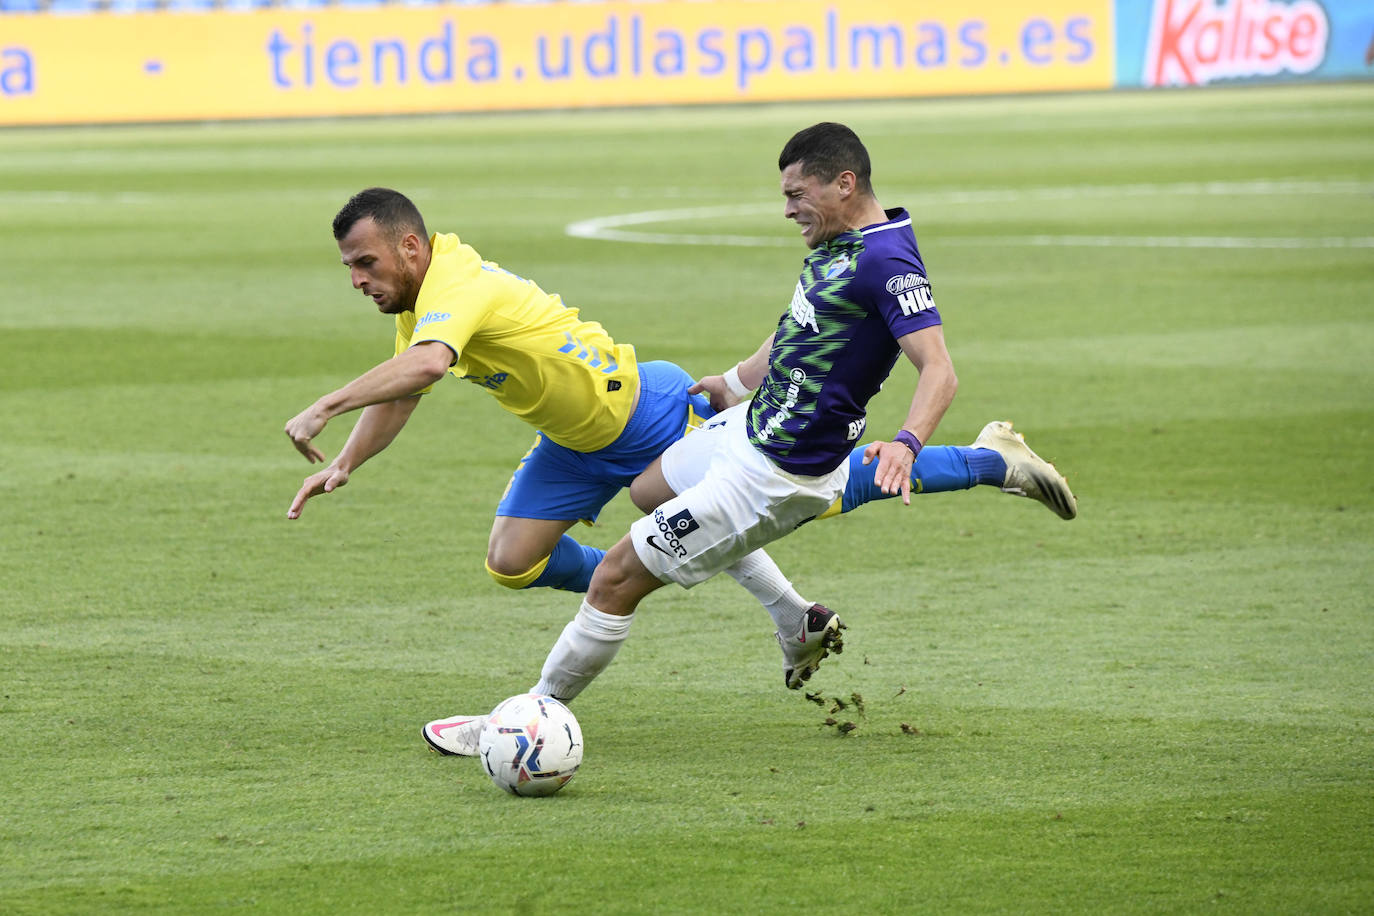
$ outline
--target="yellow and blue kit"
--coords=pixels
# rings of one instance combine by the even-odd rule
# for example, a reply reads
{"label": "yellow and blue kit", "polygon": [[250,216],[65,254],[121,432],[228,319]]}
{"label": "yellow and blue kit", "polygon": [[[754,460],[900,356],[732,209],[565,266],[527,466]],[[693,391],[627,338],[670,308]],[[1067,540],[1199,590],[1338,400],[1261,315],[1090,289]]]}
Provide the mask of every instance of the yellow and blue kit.
{"label": "yellow and blue kit", "polygon": [[531,424],[560,445],[585,453],[608,447],[622,432],[636,403],[637,365],[633,346],[616,344],[600,324],[580,319],[577,309],[566,307],[558,296],[546,293],[535,284],[483,259],[453,234],[437,234],[431,238],[432,256],[413,310],[396,315],[396,354],[419,342],[438,341],[448,346],[456,356],[449,373],[487,389],[507,411]]}
{"label": "yellow and blue kit", "polygon": [[431,237],[432,257],[413,310],[396,315],[396,354],[420,342],[437,341],[449,346],[455,357],[449,373],[483,387],[508,411],[537,428],[535,444],[520,463],[498,507],[496,515],[555,520],[594,520],[607,502],[685,432],[693,407],[699,417],[712,414],[705,398],[686,394],[694,379],[682,369],[667,362],[638,363],[632,346],[616,343],[599,323],[580,319],[578,311],[530,281],[485,260],[451,233]]}

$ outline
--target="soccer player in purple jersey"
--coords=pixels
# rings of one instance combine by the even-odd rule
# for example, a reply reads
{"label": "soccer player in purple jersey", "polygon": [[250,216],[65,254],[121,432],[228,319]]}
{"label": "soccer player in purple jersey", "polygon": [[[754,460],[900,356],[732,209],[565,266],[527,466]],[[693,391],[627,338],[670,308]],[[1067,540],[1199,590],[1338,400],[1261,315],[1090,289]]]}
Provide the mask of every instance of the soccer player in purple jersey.
{"label": "soccer player in purple jersey", "polygon": [[[658,465],[631,487],[640,508],[657,507],[637,521],[596,567],[579,611],[556,641],[531,692],[572,700],[610,663],[625,639],[640,600],[671,581],[688,588],[727,570],[737,578],[766,545],[825,512],[846,490],[854,444],[864,433],[867,405],[903,353],[920,373],[906,420],[891,439],[873,441],[861,452],[864,465],[876,461],[873,487],[909,501],[913,463],[953,400],[958,382],[907,211],[883,209],[872,191],[868,152],[851,129],[825,122],[799,132],[786,144],[779,159],[785,216],[797,223],[810,250],[789,307],[762,348],[722,376],[706,377],[692,390],[710,392],[715,407],[738,401],[668,448]],[[977,475],[993,474],[1008,490],[1028,490],[1066,519],[1076,515],[1076,503],[1063,478],[1026,446],[1006,422],[988,424],[964,460],[988,464]],[[841,643],[839,616],[816,604],[801,611],[791,623],[778,619],[786,686],[796,690]],[[429,744],[447,753],[474,754],[484,716],[432,721],[424,731]]]}

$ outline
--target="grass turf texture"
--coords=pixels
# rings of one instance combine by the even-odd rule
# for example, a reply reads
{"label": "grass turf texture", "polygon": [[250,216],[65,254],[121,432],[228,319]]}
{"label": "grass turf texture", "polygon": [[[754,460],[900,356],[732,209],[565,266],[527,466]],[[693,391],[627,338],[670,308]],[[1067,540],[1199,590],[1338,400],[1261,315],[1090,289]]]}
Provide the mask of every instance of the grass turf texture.
{"label": "grass turf texture", "polygon": [[[1370,618],[1374,251],[1366,247],[1203,248],[1028,246],[1025,236],[1368,238],[1374,91],[1338,87],[849,105],[0,133],[0,236],[7,258],[0,368],[0,770],[0,911],[508,912],[1368,911],[1374,896],[1374,625]],[[376,183],[412,192],[434,230],[456,230],[488,257],[536,280],[640,350],[705,375],[748,353],[788,301],[802,251],[776,192],[775,154],[791,131],[825,117],[851,122],[870,144],[883,203],[911,204],[963,387],[937,438],[966,443],[988,419],[1009,418],[1072,477],[1082,514],[1074,523],[987,489],[868,507],[847,519],[808,526],[773,551],[806,594],[846,612],[849,648],[812,681],[825,706],[784,690],[766,616],[728,580],[651,596],[616,663],[575,705],[588,742],[583,772],[556,798],[518,801],[495,791],[475,763],[427,754],[417,732],[426,718],[482,709],[527,687],[577,600],[563,592],[503,592],[481,570],[490,513],[531,432],[470,386],[445,381],[389,450],[290,524],[284,510],[308,468],[279,431],[288,417],[389,353],[389,323],[349,288],[327,225],[349,192]],[[651,226],[654,231],[758,235],[762,247],[630,245],[565,237],[566,223],[636,210],[756,203],[758,214]],[[903,418],[915,373],[904,365],[873,405],[869,430],[884,435]],[[622,497],[583,538],[608,547],[635,516]],[[341,418],[321,438],[332,456],[352,422]]]}

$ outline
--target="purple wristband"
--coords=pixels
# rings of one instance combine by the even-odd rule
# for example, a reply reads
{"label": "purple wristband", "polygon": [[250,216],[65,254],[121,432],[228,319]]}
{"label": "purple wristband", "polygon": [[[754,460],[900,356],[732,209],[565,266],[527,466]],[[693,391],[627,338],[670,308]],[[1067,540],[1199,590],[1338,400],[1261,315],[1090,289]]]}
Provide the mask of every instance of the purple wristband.
{"label": "purple wristband", "polygon": [[902,429],[894,436],[893,441],[907,446],[913,452],[913,458],[918,455],[923,446],[917,437],[912,433],[906,429]]}

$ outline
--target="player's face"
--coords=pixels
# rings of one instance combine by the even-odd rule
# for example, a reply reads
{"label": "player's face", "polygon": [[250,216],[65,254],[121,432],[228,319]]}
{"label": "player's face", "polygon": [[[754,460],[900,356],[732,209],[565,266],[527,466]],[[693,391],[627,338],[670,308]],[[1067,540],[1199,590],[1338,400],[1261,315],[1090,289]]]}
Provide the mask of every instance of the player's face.
{"label": "player's face", "polygon": [[803,241],[812,249],[832,239],[849,228],[845,219],[845,196],[841,187],[843,177],[850,173],[842,173],[832,182],[823,182],[815,175],[802,175],[803,163],[795,162],[781,172],[781,186],[785,199],[784,216],[796,222],[800,228]]}
{"label": "player's face", "polygon": [[374,300],[379,311],[386,314],[394,314],[413,309],[420,287],[417,257],[417,237],[411,233],[402,237],[399,243],[390,242],[372,218],[368,217],[357,221],[345,237],[338,242],[342,263],[349,268],[352,285]]}

